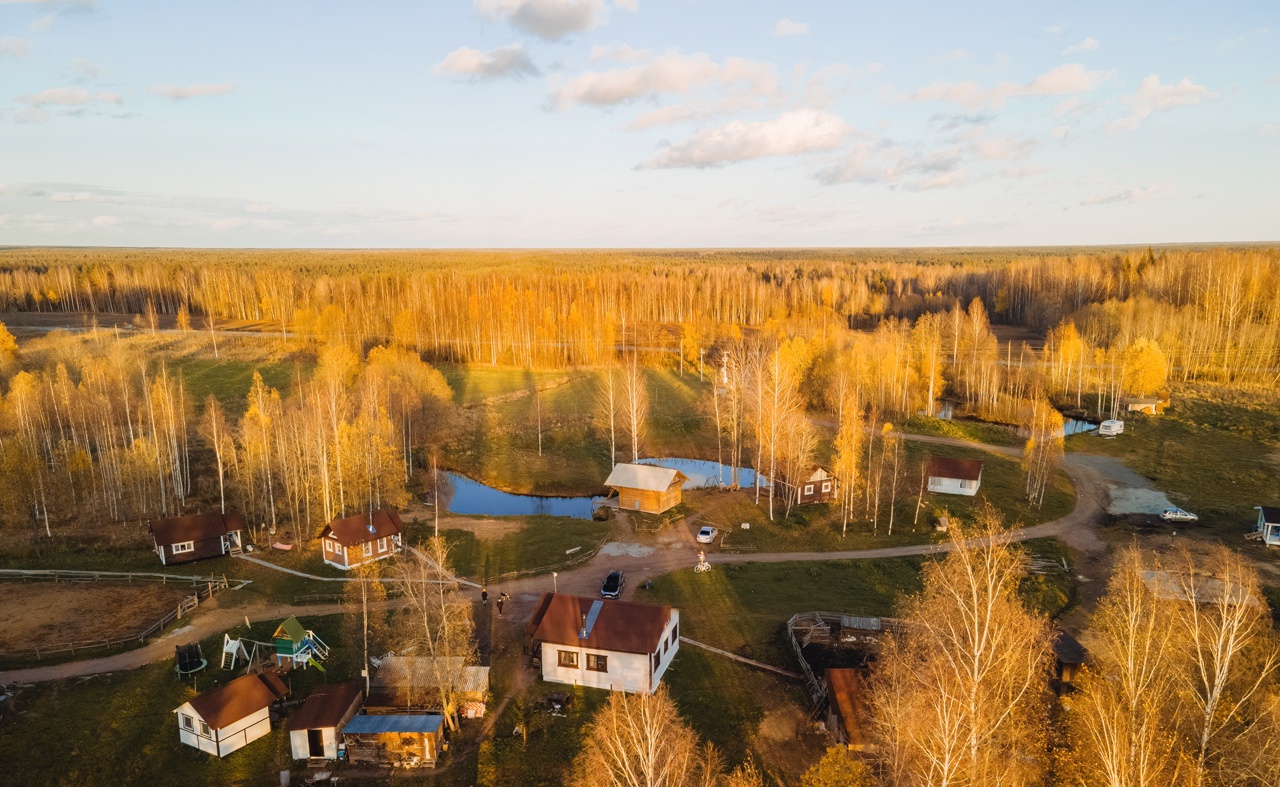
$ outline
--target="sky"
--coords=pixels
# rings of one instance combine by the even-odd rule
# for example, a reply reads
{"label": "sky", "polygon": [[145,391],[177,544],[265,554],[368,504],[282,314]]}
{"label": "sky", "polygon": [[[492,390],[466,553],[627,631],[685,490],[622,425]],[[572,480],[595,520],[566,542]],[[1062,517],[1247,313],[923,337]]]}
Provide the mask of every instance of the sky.
{"label": "sky", "polygon": [[1123,2],[753,2],[726,0],[449,0],[345,3],[278,0],[148,3],[113,0],[0,0],[0,244],[207,247],[815,247],[1133,244],[1280,240],[1280,3],[1270,0]]}

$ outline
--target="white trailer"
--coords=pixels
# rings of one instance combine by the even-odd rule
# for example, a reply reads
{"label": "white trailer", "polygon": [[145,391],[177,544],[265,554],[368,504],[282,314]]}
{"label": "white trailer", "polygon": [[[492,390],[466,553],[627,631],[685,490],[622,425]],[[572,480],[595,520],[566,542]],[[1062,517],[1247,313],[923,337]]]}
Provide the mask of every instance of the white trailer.
{"label": "white trailer", "polygon": [[1121,434],[1124,430],[1124,422],[1120,420],[1105,420],[1099,425],[1098,432],[1099,436],[1109,437]]}

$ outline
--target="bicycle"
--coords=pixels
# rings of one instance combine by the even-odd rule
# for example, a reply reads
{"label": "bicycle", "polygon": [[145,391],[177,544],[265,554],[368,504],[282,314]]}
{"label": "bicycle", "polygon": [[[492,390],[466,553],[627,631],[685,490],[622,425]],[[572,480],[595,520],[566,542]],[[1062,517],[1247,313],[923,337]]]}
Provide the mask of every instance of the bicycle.
{"label": "bicycle", "polygon": [[702,573],[711,570],[711,564],[706,562],[702,562],[697,564],[694,569],[695,573]]}

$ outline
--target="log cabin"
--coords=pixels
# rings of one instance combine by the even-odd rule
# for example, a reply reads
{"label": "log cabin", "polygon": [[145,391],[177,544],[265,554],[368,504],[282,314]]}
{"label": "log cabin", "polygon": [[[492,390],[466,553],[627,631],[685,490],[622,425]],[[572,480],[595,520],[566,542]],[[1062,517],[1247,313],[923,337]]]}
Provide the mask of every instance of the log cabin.
{"label": "log cabin", "polygon": [[615,466],[604,484],[618,492],[620,510],[637,511],[654,514],[662,513],[680,504],[682,485],[690,479],[678,470],[654,465],[620,463]]}
{"label": "log cabin", "polygon": [[803,505],[830,502],[834,497],[834,479],[821,467],[813,466],[807,474],[793,485],[786,479],[779,479],[779,487],[784,497],[790,497],[794,505]]}
{"label": "log cabin", "polygon": [[237,513],[207,513],[155,520],[150,526],[155,550],[163,565],[172,565],[231,554],[240,554],[242,550],[242,539],[243,521]]}
{"label": "log cabin", "polygon": [[387,509],[379,509],[343,518],[336,518],[323,529],[320,535],[320,545],[324,562],[339,569],[347,570],[389,557],[401,551],[403,524],[397,512]]}

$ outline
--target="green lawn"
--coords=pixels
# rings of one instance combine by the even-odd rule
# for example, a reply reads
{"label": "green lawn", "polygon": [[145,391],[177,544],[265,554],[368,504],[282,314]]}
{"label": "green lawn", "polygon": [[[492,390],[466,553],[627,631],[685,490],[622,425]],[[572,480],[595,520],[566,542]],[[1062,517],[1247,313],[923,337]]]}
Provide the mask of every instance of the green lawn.
{"label": "green lawn", "polygon": [[456,529],[442,531],[450,547],[452,564],[457,573],[481,581],[517,569],[531,569],[559,564],[574,556],[565,554],[567,550],[579,547],[581,552],[587,552],[608,535],[610,528],[606,523],[551,516],[525,517],[527,524],[520,530],[497,539],[480,539],[472,531]]}
{"label": "green lawn", "polygon": [[246,397],[251,387],[255,371],[260,373],[265,384],[281,391],[283,397],[294,381],[295,373],[299,373],[304,380],[310,378],[315,363],[297,364],[286,362],[258,362],[238,360],[217,360],[209,358],[179,358],[167,360],[168,368],[173,372],[182,374],[188,395],[202,408],[204,400],[211,394],[220,401],[230,417],[237,418],[247,409]]}
{"label": "green lawn", "polygon": [[1178,529],[1189,534],[1201,533],[1209,537],[1236,540],[1256,522],[1255,505],[1280,505],[1280,486],[1276,482],[1280,456],[1280,408],[1273,404],[1253,404],[1249,397],[1228,395],[1211,388],[1199,387],[1174,395],[1172,407],[1161,416],[1126,413],[1124,433],[1114,439],[1102,439],[1090,434],[1069,437],[1068,450],[1114,456],[1167,493],[1172,502],[1200,516],[1199,526]]}
{"label": "green lawn", "polygon": [[922,416],[914,416],[907,421],[905,427],[906,431],[919,434],[962,439],[1002,446],[1021,446],[1026,442],[1011,429],[998,424],[964,420],[944,420]]}

